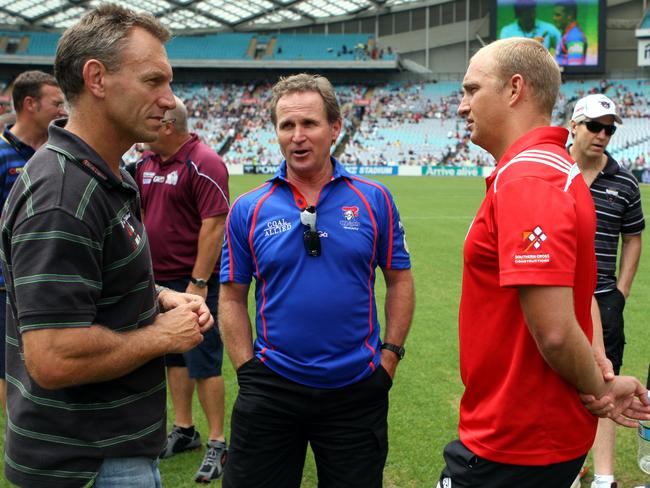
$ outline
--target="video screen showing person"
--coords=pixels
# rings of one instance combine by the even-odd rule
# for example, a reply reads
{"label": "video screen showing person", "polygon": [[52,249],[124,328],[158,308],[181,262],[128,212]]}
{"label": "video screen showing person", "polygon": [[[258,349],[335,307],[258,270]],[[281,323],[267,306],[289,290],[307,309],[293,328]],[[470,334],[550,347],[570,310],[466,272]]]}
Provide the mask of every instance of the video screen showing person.
{"label": "video screen showing person", "polygon": [[560,66],[599,66],[600,18],[601,0],[496,0],[496,38],[521,37],[533,38],[542,43],[554,56]]}

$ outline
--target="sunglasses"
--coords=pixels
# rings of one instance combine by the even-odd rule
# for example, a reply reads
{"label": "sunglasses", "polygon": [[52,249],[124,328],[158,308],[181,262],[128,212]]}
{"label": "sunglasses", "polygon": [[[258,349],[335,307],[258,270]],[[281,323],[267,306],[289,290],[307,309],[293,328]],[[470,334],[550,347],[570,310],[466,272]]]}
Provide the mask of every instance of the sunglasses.
{"label": "sunglasses", "polygon": [[310,228],[304,232],[303,239],[306,251],[309,256],[316,257],[321,255],[321,248],[320,237],[316,227],[316,210],[315,206],[308,206],[301,212],[300,217],[301,223]]}
{"label": "sunglasses", "polygon": [[599,122],[593,121],[583,121],[583,123],[589,131],[595,134],[599,133],[604,129],[607,136],[612,136],[616,132],[617,128],[615,124],[609,125],[603,124]]}

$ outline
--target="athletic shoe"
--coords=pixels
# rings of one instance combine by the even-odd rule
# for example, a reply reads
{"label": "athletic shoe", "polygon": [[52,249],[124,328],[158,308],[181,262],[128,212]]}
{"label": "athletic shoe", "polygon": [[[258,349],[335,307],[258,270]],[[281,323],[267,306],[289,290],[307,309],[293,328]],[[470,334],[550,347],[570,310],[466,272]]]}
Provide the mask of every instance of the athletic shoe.
{"label": "athletic shoe", "polygon": [[[603,488],[603,485],[601,484],[597,484],[596,482],[592,482],[591,484],[591,488]],[[617,482],[614,481],[608,486],[605,488],[617,488],[618,486]]]}
{"label": "athletic shoe", "polygon": [[198,449],[201,445],[200,436],[199,432],[195,430],[193,436],[190,436],[183,434],[180,427],[174,425],[171,431],[168,435],[165,447],[159,457],[162,459],[168,458],[185,451]]}
{"label": "athletic shoe", "polygon": [[195,482],[208,483],[212,480],[219,478],[222,474],[227,458],[227,446],[225,442],[214,440],[208,440],[207,449],[201,466],[195,476]]}

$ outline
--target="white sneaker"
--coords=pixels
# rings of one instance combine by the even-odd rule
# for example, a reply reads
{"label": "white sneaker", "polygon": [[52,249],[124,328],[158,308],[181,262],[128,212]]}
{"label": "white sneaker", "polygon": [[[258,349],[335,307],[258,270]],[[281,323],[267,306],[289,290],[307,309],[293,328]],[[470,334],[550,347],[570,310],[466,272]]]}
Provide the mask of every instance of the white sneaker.
{"label": "white sneaker", "polygon": [[591,483],[591,488],[617,488],[618,486],[617,482],[615,481],[611,482],[609,485],[597,484],[595,481]]}

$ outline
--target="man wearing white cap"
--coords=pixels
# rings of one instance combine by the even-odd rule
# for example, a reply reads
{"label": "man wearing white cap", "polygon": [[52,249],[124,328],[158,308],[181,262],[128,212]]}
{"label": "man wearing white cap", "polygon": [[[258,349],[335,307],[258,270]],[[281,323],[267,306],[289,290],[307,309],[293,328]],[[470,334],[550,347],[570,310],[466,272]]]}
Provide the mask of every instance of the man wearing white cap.
{"label": "man wearing white cap", "polygon": [[[598,279],[595,295],[600,311],[606,355],[612,363],[614,373],[618,375],[621,367],[625,340],[624,331],[623,311],[637,268],[641,251],[641,233],[645,226],[638,183],[632,174],[618,164],[606,150],[608,144],[617,127],[615,123],[622,123],[613,101],[601,93],[583,97],[576,103],[571,122],[573,143],[568,150],[578,165],[585,181],[590,188],[596,210],[597,226],[595,243],[598,272]],[[595,477],[592,488],[615,488],[614,475],[614,454],[616,434],[616,424],[610,419],[600,418],[593,450]],[[622,237],[621,255],[618,280],[616,276],[617,253],[619,233]]]}

